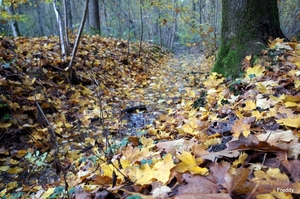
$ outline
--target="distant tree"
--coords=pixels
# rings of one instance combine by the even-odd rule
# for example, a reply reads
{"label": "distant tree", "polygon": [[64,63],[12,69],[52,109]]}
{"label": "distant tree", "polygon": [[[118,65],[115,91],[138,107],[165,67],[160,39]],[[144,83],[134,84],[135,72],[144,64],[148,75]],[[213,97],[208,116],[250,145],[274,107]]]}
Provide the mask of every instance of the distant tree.
{"label": "distant tree", "polygon": [[237,77],[241,71],[241,60],[247,55],[251,55],[259,53],[265,46],[270,38],[285,38],[285,37],[280,28],[277,0],[222,0],[222,13],[221,44],[218,53],[216,62],[214,66],[213,71],[223,74],[225,76]]}
{"label": "distant tree", "polygon": [[[11,22],[10,23],[12,31],[14,37],[20,36],[20,33],[17,21],[13,19],[9,21]],[[7,9],[10,15],[14,16],[15,14],[14,6],[12,3],[11,5],[7,7]]]}
{"label": "distant tree", "polygon": [[100,24],[99,5],[99,4],[98,0],[90,0],[89,2],[88,13],[89,29],[90,33],[95,34],[99,34],[101,33]]}

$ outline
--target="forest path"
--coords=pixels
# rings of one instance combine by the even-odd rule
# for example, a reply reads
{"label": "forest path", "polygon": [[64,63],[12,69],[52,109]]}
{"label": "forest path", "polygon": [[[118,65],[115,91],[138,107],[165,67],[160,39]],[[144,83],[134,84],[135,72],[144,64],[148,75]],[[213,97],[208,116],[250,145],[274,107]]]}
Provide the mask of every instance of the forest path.
{"label": "forest path", "polygon": [[147,109],[146,113],[133,113],[125,115],[123,119],[127,120],[127,124],[123,129],[123,133],[127,132],[132,135],[136,134],[141,129],[148,125],[155,123],[159,123],[166,118],[168,114],[186,106],[186,101],[193,101],[199,98],[202,84],[212,67],[213,63],[213,59],[206,59],[204,55],[194,54],[182,54],[178,55],[173,55],[172,58],[167,60],[161,64],[161,68],[154,76],[150,77],[151,83],[144,88],[132,90],[132,95],[135,96],[133,100],[126,102],[131,105],[128,107],[137,107],[142,105],[146,105]]}

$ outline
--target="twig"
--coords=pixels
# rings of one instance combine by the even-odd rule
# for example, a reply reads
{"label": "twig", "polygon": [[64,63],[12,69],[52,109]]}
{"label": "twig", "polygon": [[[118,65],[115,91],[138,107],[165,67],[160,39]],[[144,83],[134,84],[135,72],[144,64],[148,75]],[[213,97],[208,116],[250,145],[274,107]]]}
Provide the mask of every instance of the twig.
{"label": "twig", "polygon": [[65,190],[67,193],[68,189],[68,184],[66,178],[66,171],[62,165],[62,164],[58,156],[58,145],[57,140],[54,129],[53,128],[49,121],[45,115],[38,102],[36,100],[35,102],[37,107],[40,113],[43,117],[46,122],[48,127],[48,131],[50,135],[50,142],[51,140],[54,144],[54,146],[55,152],[53,156],[54,157],[55,169],[56,167],[56,172],[58,175],[61,171],[62,172],[65,184]]}
{"label": "twig", "polygon": [[[106,153],[105,152],[102,147],[99,147],[103,152],[107,160],[107,163],[111,164],[125,179],[131,182],[127,177],[126,175],[122,173],[120,169],[115,166],[111,160],[113,156],[113,152],[108,138],[109,132],[109,130],[105,127],[104,120],[103,110],[102,101],[101,95],[99,91],[98,90],[97,94],[99,105],[100,110],[100,114],[99,116],[101,121],[101,125],[103,130],[103,136],[105,137],[106,141],[106,145],[108,150],[109,150],[108,154]],[[96,79],[93,79],[94,85],[95,90],[97,91],[97,90],[96,86],[101,87]],[[97,140],[97,139],[93,138],[95,139],[95,145],[101,146],[100,145]],[[97,154],[96,156],[98,157]],[[113,184],[115,183],[114,181]]]}

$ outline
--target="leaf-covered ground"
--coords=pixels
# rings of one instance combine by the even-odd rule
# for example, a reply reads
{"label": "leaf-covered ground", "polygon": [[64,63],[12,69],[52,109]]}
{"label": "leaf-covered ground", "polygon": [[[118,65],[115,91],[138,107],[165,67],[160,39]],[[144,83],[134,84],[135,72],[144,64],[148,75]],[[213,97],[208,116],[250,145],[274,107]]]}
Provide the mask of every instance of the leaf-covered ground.
{"label": "leaf-covered ground", "polygon": [[131,44],[129,55],[127,43],[120,40],[85,36],[82,40],[74,66],[80,84],[70,85],[63,72],[66,64],[61,61],[57,37],[43,38],[0,38],[0,55],[1,59],[0,76],[0,172],[0,197],[8,198],[178,198],[295,198],[300,192],[299,130],[300,126],[300,45],[296,42],[285,43],[278,39],[270,43],[270,47],[262,52],[260,57],[247,56],[242,63],[245,73],[242,78],[231,80],[214,73],[208,73],[213,63],[213,58],[207,59],[200,55],[185,55],[177,58],[152,45],[144,44],[142,54],[138,57],[138,44]]}

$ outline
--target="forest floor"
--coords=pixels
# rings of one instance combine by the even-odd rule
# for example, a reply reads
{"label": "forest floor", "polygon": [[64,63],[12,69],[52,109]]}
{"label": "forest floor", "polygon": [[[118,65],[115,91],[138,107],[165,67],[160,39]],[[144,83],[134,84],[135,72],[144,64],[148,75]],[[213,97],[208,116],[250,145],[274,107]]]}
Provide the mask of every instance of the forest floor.
{"label": "forest floor", "polygon": [[0,99],[0,198],[9,198],[175,198],[295,198],[300,192],[299,130],[300,126],[300,44],[295,42],[285,43],[281,40],[274,40],[259,58],[247,56],[242,64],[245,74],[239,79],[229,80],[216,73],[209,73],[215,58],[194,54],[171,55],[152,45],[144,44],[142,55],[138,56],[138,44],[132,44],[128,55],[126,42],[120,40],[85,36],[80,45],[74,68],[80,83],[75,85],[70,85],[63,72],[65,65],[61,60],[57,38],[1,38]]}

